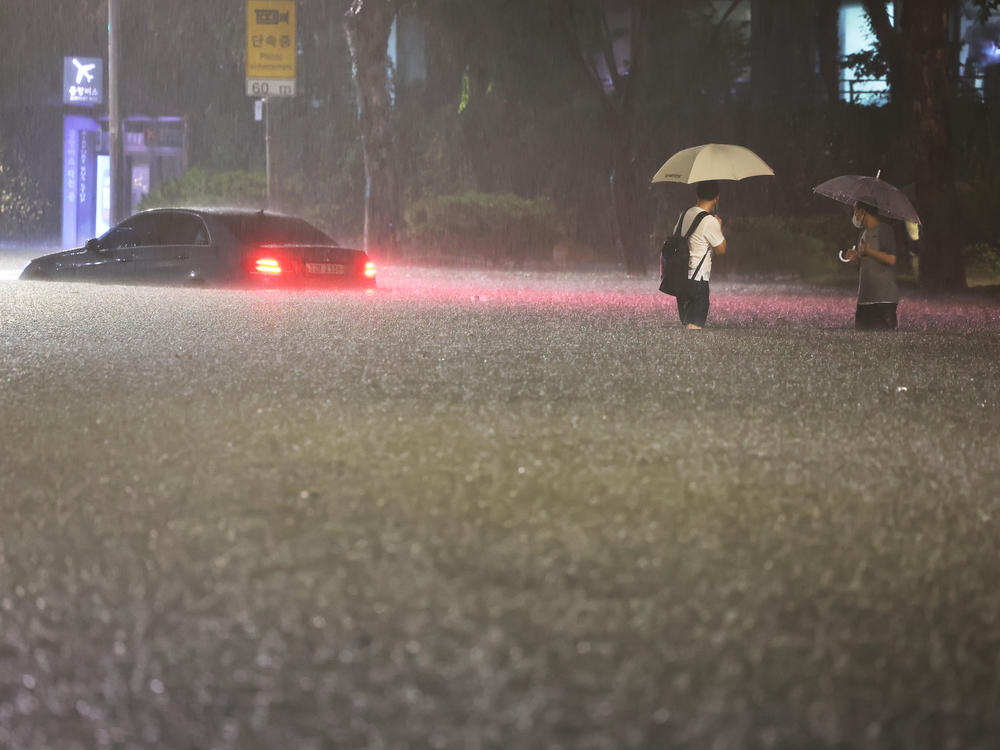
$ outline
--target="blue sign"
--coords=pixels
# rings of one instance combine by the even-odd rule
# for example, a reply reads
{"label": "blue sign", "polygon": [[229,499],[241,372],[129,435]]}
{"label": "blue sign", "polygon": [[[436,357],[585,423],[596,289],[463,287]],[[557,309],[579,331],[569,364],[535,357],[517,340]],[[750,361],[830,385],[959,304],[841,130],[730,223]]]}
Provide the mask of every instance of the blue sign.
{"label": "blue sign", "polygon": [[79,137],[78,162],[79,166],[77,185],[77,238],[85,240],[95,236],[96,199],[98,187],[97,182],[97,152],[99,148],[101,139],[101,132],[93,130],[80,130]]}
{"label": "blue sign", "polygon": [[98,105],[103,103],[103,60],[99,58],[64,57],[63,104],[86,106]]}
{"label": "blue sign", "polygon": [[97,174],[97,183],[95,196],[96,204],[94,236],[99,238],[110,229],[110,195],[111,191],[110,182],[110,156],[106,154],[98,154],[96,164]]}
{"label": "blue sign", "polygon": [[102,138],[101,124],[90,118],[72,115],[64,117],[63,146],[62,237],[64,247],[78,246],[95,235],[98,200],[97,158]]}

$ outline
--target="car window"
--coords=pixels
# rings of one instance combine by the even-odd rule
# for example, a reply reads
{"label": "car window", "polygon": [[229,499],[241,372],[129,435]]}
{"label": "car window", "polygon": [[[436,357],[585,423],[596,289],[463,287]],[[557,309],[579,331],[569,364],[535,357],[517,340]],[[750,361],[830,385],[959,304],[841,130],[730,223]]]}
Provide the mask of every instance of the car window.
{"label": "car window", "polygon": [[123,223],[112,228],[98,239],[98,246],[102,249],[108,250],[123,247],[131,246],[129,243],[133,242],[134,232],[133,227],[128,223]]}
{"label": "car window", "polygon": [[218,217],[228,230],[242,243],[261,245],[303,244],[336,245],[335,241],[323,232],[302,219],[292,217],[272,216],[257,214],[248,214],[244,215],[225,215]]}
{"label": "car window", "polygon": [[102,249],[113,250],[117,249],[151,245],[155,243],[155,218],[151,215],[138,215],[130,218],[115,226],[99,239],[99,244]]}
{"label": "car window", "polygon": [[166,245],[208,245],[208,233],[203,221],[196,215],[185,213],[164,212],[156,215],[156,233],[157,244]]}

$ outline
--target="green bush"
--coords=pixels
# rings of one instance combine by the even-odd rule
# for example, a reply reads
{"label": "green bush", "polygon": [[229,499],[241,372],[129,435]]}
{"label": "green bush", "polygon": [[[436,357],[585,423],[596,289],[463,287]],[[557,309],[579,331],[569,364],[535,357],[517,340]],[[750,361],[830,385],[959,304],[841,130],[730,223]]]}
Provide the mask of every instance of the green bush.
{"label": "green bush", "polygon": [[996,236],[995,218],[996,212],[996,197],[1000,188],[1000,178],[992,178],[961,182],[956,185],[958,215],[955,225],[959,240],[964,245],[974,245],[991,242]]}
{"label": "green bush", "polygon": [[738,218],[726,223],[724,230],[727,240],[727,253],[713,265],[713,275],[722,278],[753,278],[770,279],[791,277],[810,280],[817,280],[832,276],[840,270],[836,252],[853,244],[856,233],[845,216],[789,217],[770,217]]}
{"label": "green bush", "polygon": [[144,197],[139,205],[139,209],[176,206],[243,206],[258,208],[263,206],[267,191],[265,174],[261,172],[235,171],[212,173],[197,167],[191,167],[181,177],[164,182]]}
{"label": "green bush", "polygon": [[407,210],[408,244],[419,253],[432,253],[455,259],[459,258],[493,264],[523,264],[527,261],[551,261],[553,247],[562,237],[558,212],[548,199],[527,199],[508,193],[468,193],[434,196],[417,201]]}
{"label": "green bush", "polygon": [[987,242],[978,242],[962,248],[967,275],[971,278],[978,279],[988,279],[992,280],[1000,277],[1000,245]]}

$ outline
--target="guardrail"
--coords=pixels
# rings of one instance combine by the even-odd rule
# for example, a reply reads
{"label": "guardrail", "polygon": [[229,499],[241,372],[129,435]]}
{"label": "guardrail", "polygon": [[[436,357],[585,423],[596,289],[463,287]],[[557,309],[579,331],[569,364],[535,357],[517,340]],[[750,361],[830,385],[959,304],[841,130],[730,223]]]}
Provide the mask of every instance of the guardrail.
{"label": "guardrail", "polygon": [[[888,102],[890,90],[885,79],[865,78],[841,78],[840,83],[841,96],[849,103],[857,105],[882,106]],[[959,77],[958,81],[965,84],[972,90],[976,91],[981,101],[997,99],[1000,95],[1000,91],[991,86],[989,90],[984,86],[984,75],[964,75]]]}

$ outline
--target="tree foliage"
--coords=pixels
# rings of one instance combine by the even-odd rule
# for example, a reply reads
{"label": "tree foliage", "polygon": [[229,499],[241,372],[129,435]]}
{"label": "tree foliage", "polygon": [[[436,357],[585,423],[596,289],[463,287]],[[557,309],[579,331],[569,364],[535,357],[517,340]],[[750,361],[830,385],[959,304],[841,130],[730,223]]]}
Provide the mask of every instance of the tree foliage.
{"label": "tree foliage", "polygon": [[18,236],[27,234],[34,230],[45,217],[52,205],[41,193],[39,186],[24,163],[8,157],[0,141],[0,236]]}

